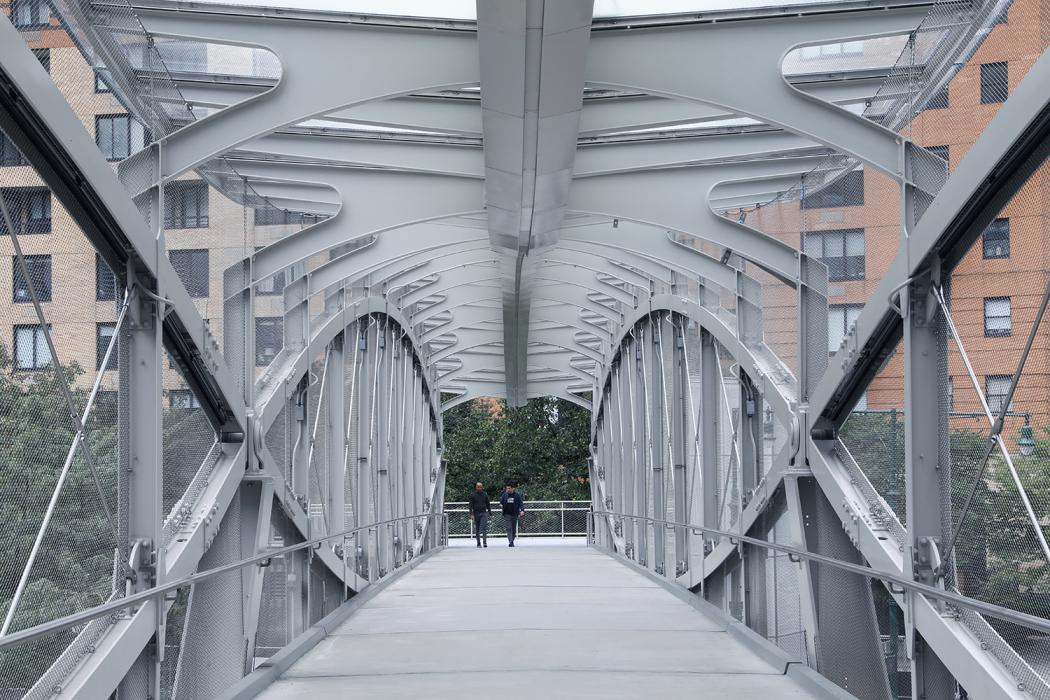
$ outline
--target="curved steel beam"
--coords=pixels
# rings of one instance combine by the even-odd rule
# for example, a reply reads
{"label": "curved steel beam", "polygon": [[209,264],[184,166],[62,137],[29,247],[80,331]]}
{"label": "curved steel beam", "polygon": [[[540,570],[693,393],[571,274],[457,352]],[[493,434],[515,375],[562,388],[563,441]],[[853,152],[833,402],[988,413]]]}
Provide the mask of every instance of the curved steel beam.
{"label": "curved steel beam", "polygon": [[[160,139],[165,152],[161,181],[166,181],[249,140],[303,120],[355,105],[416,92],[478,83],[477,36],[466,32],[421,32],[388,27],[296,20],[277,17],[232,17],[192,11],[169,11],[142,7],[136,14],[149,33],[159,36],[264,48],[276,55],[282,67],[282,77],[273,89],[227,108]],[[140,179],[152,164],[147,150],[122,163],[121,175],[130,184],[153,181]],[[347,80],[346,70],[353,71],[353,80]],[[317,62],[315,56],[324,55],[326,60]]]}
{"label": "curved steel beam", "polygon": [[[899,180],[903,175],[901,168],[902,137],[892,131],[795,88],[784,79],[781,66],[784,57],[792,48],[869,37],[905,34],[915,30],[929,10],[924,7],[771,18],[756,22],[698,24],[673,30],[639,30],[628,32],[599,32],[592,38],[586,74],[588,83],[701,102],[780,126],[863,160]],[[697,70],[696,66],[719,66],[719,70]],[[725,60],[732,56],[743,56],[748,60]]]}

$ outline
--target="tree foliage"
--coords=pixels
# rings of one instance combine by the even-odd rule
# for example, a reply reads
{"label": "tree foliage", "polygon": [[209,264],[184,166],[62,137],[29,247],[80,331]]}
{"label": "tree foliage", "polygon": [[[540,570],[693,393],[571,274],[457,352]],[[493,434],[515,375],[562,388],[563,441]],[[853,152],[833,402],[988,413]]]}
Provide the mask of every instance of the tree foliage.
{"label": "tree foliage", "polygon": [[591,413],[584,409],[561,399],[547,397],[530,400],[525,406],[509,409],[504,401],[472,401],[450,409],[444,414],[445,444],[444,457],[447,461],[445,501],[461,501],[466,499],[476,481],[482,481],[491,495],[495,495],[507,481],[514,481],[529,500],[586,500],[590,498],[587,465]]}
{"label": "tree foliage", "polygon": [[[949,431],[951,510],[947,525],[958,527],[962,509],[972,487],[976,484],[972,505],[962,524],[954,553],[953,581],[962,594],[1042,617],[1050,617],[1050,564],[1042,552],[1036,533],[1005,461],[998,449],[993,450],[980,479],[981,460],[988,434],[953,426]],[[854,413],[843,427],[840,435],[856,462],[901,521],[905,522],[905,483],[904,414],[892,412]],[[1004,433],[1015,466],[1045,535],[1050,536],[1050,428],[1043,428],[1037,438],[1033,454],[1023,456],[1013,444],[1019,436]],[[1021,631],[1009,626],[990,620],[1007,638],[1015,638]]]}

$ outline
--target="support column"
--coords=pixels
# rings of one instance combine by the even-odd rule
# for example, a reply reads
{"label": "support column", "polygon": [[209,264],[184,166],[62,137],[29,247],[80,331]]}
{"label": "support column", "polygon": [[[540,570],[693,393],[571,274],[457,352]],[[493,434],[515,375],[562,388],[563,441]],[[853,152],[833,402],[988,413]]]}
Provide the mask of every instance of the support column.
{"label": "support column", "polygon": [[763,475],[762,452],[762,404],[761,397],[748,375],[741,371],[739,388],[740,424],[738,431],[740,454],[741,507],[745,507],[755,487]]}
{"label": "support column", "polygon": [[[649,514],[648,504],[649,494],[648,471],[650,466],[649,457],[647,423],[648,398],[644,367],[644,344],[646,340],[645,324],[637,328],[637,334],[632,343],[631,356],[634,364],[630,374],[633,382],[631,399],[634,457],[632,468],[634,487],[634,514],[646,518]],[[635,538],[635,561],[644,566],[649,567],[648,544],[650,525],[645,521],[636,521]]]}
{"label": "support column", "polygon": [[[377,503],[377,522],[384,522],[392,518],[390,459],[390,402],[391,398],[390,373],[392,350],[389,321],[385,320],[380,324],[379,335],[379,357],[377,368],[376,394],[374,398],[376,414],[375,449],[375,463]],[[390,524],[377,526],[376,532],[378,552],[379,576],[383,576],[392,570],[391,544],[392,540]]]}
{"label": "support column", "polygon": [[[950,512],[950,503],[943,503],[941,481],[942,437],[947,429],[947,409],[941,395],[942,379],[946,374],[946,350],[944,334],[940,332],[937,304],[931,293],[932,281],[940,282],[939,266],[907,288],[907,304],[902,298],[902,307],[907,312],[904,320],[905,402],[905,480],[908,542],[904,558],[905,571],[915,579],[929,585],[937,585],[940,579],[935,570],[939,557],[943,512]],[[908,633],[914,636],[909,645],[913,652],[912,697],[930,700],[950,700],[954,695],[954,677],[910,623]]]}
{"label": "support column", "polygon": [[[666,434],[668,427],[665,423],[666,408],[665,404],[662,349],[662,322],[658,317],[650,316],[648,324],[650,331],[650,341],[647,346],[646,357],[649,367],[643,368],[650,398],[647,414],[649,431],[648,451],[652,466],[651,473],[651,514],[656,521],[667,520],[667,472],[670,467],[667,463]],[[661,522],[653,522],[650,529],[653,538],[652,569],[662,575],[666,570],[666,526]]]}
{"label": "support column", "polygon": [[[357,370],[358,401],[357,478],[357,491],[355,495],[355,512],[359,526],[374,522],[371,448],[372,450],[372,416],[373,374],[374,358],[377,354],[375,338],[375,327],[370,319],[361,319],[361,331],[358,338],[360,361]],[[366,531],[361,531],[356,536],[358,572],[361,577],[370,580],[373,563],[369,560],[371,535]]]}
{"label": "support column", "polygon": [[[124,551],[130,555],[129,565],[135,576],[131,589],[137,591],[146,590],[160,582],[160,572],[164,572],[163,549],[161,545],[163,448],[162,391],[161,379],[163,372],[162,310],[154,300],[140,291],[135,296],[129,309],[124,336],[119,348],[119,367],[121,382],[119,397],[123,403],[119,423],[121,459],[120,505],[126,512],[126,531],[119,533],[125,541]],[[145,605],[156,608],[155,636],[138,657],[120,685],[120,693],[127,697],[150,695],[160,696],[160,666],[163,650],[163,612],[151,601]],[[129,285],[146,284],[129,271]],[[163,237],[157,244],[163,249]]]}
{"label": "support column", "polygon": [[[686,370],[684,334],[679,324],[672,322],[672,340],[668,353],[670,394],[671,442],[671,457],[674,465],[673,478],[674,487],[673,520],[680,523],[691,523],[688,505],[689,483],[687,471],[689,448],[691,443],[692,429],[688,406],[689,378]],[[691,534],[688,528],[676,527],[675,532],[675,566],[676,576],[687,572],[689,568],[688,542]]]}
{"label": "support column", "polygon": [[[346,412],[345,405],[345,333],[341,333],[333,339],[329,352],[329,365],[326,377],[327,386],[324,391],[327,398],[326,404],[327,464],[327,479],[325,499],[330,532],[339,532],[345,529],[345,477],[344,460],[346,444],[345,439]],[[329,545],[340,545],[339,541],[332,540]]]}
{"label": "support column", "polygon": [[[703,525],[708,528],[718,529],[720,523],[718,511],[719,484],[720,402],[721,380],[718,362],[718,355],[714,339],[708,332],[701,330],[701,404],[700,408],[701,424],[701,460]],[[709,548],[705,542],[705,554]],[[711,538],[705,537],[705,541]]]}

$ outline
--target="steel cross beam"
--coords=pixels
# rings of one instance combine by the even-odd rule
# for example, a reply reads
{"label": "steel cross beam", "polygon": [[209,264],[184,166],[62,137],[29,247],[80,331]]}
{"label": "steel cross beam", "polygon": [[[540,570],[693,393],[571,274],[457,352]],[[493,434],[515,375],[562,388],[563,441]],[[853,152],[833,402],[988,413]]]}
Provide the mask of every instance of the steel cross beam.
{"label": "steel cross beam", "polygon": [[[800,253],[794,248],[747,225],[729,220],[715,213],[707,203],[706,197],[716,185],[727,181],[759,179],[787,174],[803,174],[815,165],[811,160],[786,158],[781,161],[760,161],[646,171],[635,171],[580,178],[574,182],[569,207],[574,211],[633,220],[637,222],[684,232],[724,247],[754,263],[787,284],[795,287],[799,281]],[[706,198],[698,202],[696,194]]]}
{"label": "steel cross beam", "polygon": [[[160,140],[165,154],[161,183],[173,178],[248,141],[309,118],[352,106],[421,91],[478,83],[477,37],[465,32],[423,32],[390,27],[365,27],[360,25],[286,19],[275,17],[232,17],[201,11],[171,11],[155,8],[141,8],[136,15],[152,35],[243,46],[257,46],[271,51],[281,63],[283,73],[295,79],[280,80],[271,90],[199,120]],[[153,182],[147,159],[137,154],[121,164],[121,177],[128,183]],[[346,80],[347,67],[356,67],[353,80]],[[316,55],[325,55],[326,61],[316,62]],[[373,57],[381,55],[386,58],[376,64]]]}
{"label": "steel cross beam", "polygon": [[[700,24],[681,28],[598,33],[593,37],[587,59],[586,79],[589,83],[708,104],[779,126],[856,157],[900,180],[903,176],[901,155],[903,139],[893,132],[848,111],[801,92],[786,81],[780,68],[784,56],[793,48],[859,38],[910,33],[926,15],[928,7],[774,18],[751,22]],[[695,66],[717,66],[718,71],[700,71]],[[743,60],[725,60],[732,56]]]}
{"label": "steel cross beam", "polygon": [[430,174],[332,167],[303,164],[259,162],[241,167],[241,174],[247,177],[261,177],[296,182],[306,181],[331,185],[340,195],[343,203],[338,214],[307,228],[296,235],[281,239],[255,254],[252,269],[252,281],[262,280],[293,263],[359,238],[412,224],[480,212],[482,205],[482,181],[474,178]]}

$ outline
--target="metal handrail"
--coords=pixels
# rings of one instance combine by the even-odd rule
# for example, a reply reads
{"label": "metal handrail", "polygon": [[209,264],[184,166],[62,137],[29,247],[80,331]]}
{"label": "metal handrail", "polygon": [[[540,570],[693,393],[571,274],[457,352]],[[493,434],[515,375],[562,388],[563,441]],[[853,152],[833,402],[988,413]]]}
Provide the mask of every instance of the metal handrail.
{"label": "metal handrail", "polygon": [[688,528],[695,533],[701,533],[727,538],[733,543],[742,542],[787,554],[793,561],[804,560],[825,564],[852,573],[888,582],[900,587],[901,591],[892,591],[897,594],[906,591],[917,593],[961,607],[970,609],[994,618],[1050,634],[1050,620],[1020,612],[907,579],[898,574],[844,561],[804,550],[793,546],[780,544],[741,534],[697,525],[610,511],[594,511],[595,517],[600,515],[644,521],[669,528]]}
{"label": "metal handrail", "polygon": [[359,526],[290,545],[168,582],[140,592],[132,594],[98,606],[0,637],[0,651],[37,638],[62,631],[148,601],[187,586],[286,554],[309,548],[315,548],[327,541],[348,536],[385,525],[423,518],[446,517],[443,511],[395,518]]}

